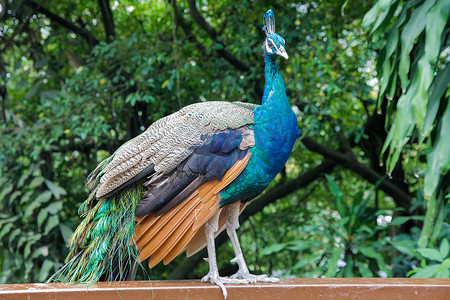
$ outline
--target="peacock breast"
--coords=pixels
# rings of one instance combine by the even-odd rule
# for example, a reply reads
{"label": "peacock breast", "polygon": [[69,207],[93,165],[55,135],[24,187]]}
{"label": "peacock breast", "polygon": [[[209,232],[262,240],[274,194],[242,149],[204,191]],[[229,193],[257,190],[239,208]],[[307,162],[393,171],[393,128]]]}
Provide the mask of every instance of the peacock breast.
{"label": "peacock breast", "polygon": [[221,205],[232,203],[239,200],[244,202],[252,199],[262,192],[283,168],[289,157],[295,142],[299,135],[299,131],[297,119],[290,106],[288,110],[272,114],[270,120],[262,118],[265,114],[260,114],[255,111],[255,125],[253,126],[255,139],[255,146],[250,149],[251,156],[247,166],[241,174],[225,190],[220,193]]}

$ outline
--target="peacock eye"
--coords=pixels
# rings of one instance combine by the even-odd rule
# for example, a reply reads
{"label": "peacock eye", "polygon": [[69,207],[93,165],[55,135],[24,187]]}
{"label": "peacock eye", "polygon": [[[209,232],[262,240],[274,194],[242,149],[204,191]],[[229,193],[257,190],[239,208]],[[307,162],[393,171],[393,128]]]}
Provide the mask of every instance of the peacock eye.
{"label": "peacock eye", "polygon": [[275,46],[273,44],[269,42],[268,45],[269,48],[273,48]]}

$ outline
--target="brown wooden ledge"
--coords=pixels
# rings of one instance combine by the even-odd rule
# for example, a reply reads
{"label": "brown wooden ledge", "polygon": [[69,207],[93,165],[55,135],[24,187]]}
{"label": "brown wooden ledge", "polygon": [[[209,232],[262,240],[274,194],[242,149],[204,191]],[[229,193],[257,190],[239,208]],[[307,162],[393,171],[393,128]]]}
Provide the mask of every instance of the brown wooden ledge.
{"label": "brown wooden ledge", "polygon": [[[272,284],[226,285],[228,292],[228,300],[234,300],[255,299],[259,300],[290,299],[369,299],[382,300],[403,299],[407,300],[416,299],[434,300],[439,299],[450,299],[450,279],[370,278],[341,278],[313,279],[299,278],[297,279],[281,279],[280,283]],[[112,283],[102,282],[88,286],[74,284],[60,283],[10,284],[0,285],[0,300],[24,299],[38,300],[43,299],[62,299],[66,300],[73,299],[77,300],[86,299],[112,300],[135,299],[223,299],[221,290],[215,285],[202,283],[198,280],[183,280],[181,281],[148,281],[116,282]]]}

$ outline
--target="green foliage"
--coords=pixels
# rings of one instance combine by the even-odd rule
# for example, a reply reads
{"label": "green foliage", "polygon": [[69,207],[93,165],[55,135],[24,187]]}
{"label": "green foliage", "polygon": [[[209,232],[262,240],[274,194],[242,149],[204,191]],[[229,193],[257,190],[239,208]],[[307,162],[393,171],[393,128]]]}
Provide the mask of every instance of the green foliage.
{"label": "green foliage", "polygon": [[[421,153],[416,157],[425,156],[427,163],[424,169],[423,193],[427,202],[427,214],[419,245],[424,247],[435,242],[429,238],[441,227],[433,225],[443,204],[443,197],[448,191],[448,171],[450,167],[450,148],[444,137],[449,133],[450,111],[448,81],[450,70],[448,63],[448,44],[447,27],[450,11],[450,2],[443,0],[423,0],[419,1],[379,1],[365,16],[363,23],[366,30],[372,27],[371,33],[375,39],[380,39],[380,53],[377,67],[380,73],[381,86],[378,99],[378,106],[380,110],[386,98],[390,100],[387,104],[387,110],[394,114],[386,119],[389,128],[389,132],[383,147],[382,154],[389,148],[386,161],[388,171],[392,172],[407,142],[417,143]],[[390,23],[379,26],[387,13],[401,11]]]}
{"label": "green foliage", "polygon": [[[2,185],[0,189],[0,223],[1,227],[0,236],[0,242],[2,246],[1,262],[2,268],[0,275],[0,281],[5,282],[16,280],[17,276],[21,276],[23,281],[43,281],[57,268],[61,266],[61,259],[67,252],[60,249],[55,242],[64,243],[64,236],[59,226],[66,226],[59,219],[63,211],[61,196],[66,195],[66,191],[55,183],[45,179],[38,173],[39,164],[38,164],[32,166],[22,174],[16,182],[9,180],[5,177],[0,178]],[[42,265],[36,263],[36,261],[43,261]]]}
{"label": "green foliage", "polygon": [[[407,273],[407,276],[410,276],[414,278],[448,278],[450,273],[450,256],[449,258],[448,227],[443,235],[445,237],[441,239],[440,246],[439,248],[418,248],[417,243],[418,241],[406,236],[402,237],[390,242],[402,255],[398,258],[410,260],[414,261],[415,268]],[[420,262],[420,266],[415,266],[416,262]]]}
{"label": "green foliage", "polygon": [[386,224],[382,225],[377,225],[377,218],[383,217],[384,212],[368,205],[374,203],[374,190],[358,190],[351,199],[347,199],[339,188],[337,182],[330,176],[326,175],[327,181],[334,199],[334,204],[338,211],[314,213],[306,223],[301,226],[302,233],[301,238],[292,241],[272,244],[262,249],[259,254],[260,258],[282,254],[295,257],[291,267],[283,271],[283,276],[320,277],[382,277],[391,276],[390,260],[388,240],[385,234],[387,228]]}

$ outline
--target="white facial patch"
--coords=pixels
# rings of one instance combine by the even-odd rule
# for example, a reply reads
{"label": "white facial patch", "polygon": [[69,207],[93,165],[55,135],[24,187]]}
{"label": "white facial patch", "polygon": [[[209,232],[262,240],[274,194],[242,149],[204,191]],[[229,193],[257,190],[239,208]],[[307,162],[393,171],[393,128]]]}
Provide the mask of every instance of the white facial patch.
{"label": "white facial patch", "polygon": [[265,44],[266,52],[269,53],[273,53],[272,49],[269,47],[269,43],[266,39]]}
{"label": "white facial patch", "polygon": [[[274,53],[279,52],[279,50],[275,43],[271,38],[267,38],[266,41],[266,48],[269,53]],[[268,42],[270,42],[273,46],[273,48],[272,49],[268,46]],[[273,50],[272,50],[274,47],[275,51]]]}

